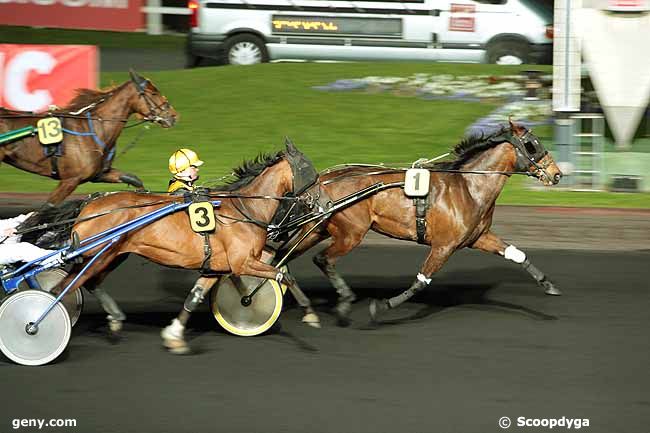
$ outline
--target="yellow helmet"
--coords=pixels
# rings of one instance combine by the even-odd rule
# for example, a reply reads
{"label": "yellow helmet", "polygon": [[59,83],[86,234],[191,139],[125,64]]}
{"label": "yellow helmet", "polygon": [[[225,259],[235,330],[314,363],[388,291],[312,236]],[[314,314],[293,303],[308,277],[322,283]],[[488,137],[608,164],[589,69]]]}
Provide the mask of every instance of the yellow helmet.
{"label": "yellow helmet", "polygon": [[203,164],[203,161],[199,159],[197,153],[187,148],[183,148],[179,149],[172,154],[169,160],[169,171],[174,175],[178,173],[183,171],[191,166],[195,166],[197,167]]}

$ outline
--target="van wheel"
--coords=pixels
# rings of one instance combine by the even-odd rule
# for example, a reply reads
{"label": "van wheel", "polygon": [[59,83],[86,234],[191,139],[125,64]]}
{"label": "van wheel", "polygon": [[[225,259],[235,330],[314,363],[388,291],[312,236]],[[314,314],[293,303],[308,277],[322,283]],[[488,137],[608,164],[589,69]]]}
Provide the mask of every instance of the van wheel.
{"label": "van wheel", "polygon": [[269,61],[268,51],[263,40],[256,36],[249,34],[239,34],[227,39],[224,46],[225,55],[224,60],[225,64],[240,65],[251,65]]}
{"label": "van wheel", "polygon": [[524,42],[514,41],[506,41],[502,42],[499,42],[489,47],[487,53],[487,61],[492,64],[513,65],[518,65],[528,63],[528,44]]}

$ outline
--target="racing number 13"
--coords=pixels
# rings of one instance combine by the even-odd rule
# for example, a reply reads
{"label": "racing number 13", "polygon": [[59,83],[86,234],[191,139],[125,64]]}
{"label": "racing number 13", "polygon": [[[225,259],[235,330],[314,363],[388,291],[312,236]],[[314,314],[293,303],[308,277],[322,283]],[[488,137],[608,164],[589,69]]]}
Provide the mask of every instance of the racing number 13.
{"label": "racing number 13", "polygon": [[57,143],[63,141],[63,134],[62,127],[60,119],[53,117],[49,117],[39,120],[37,123],[38,134],[40,142],[45,145]]}

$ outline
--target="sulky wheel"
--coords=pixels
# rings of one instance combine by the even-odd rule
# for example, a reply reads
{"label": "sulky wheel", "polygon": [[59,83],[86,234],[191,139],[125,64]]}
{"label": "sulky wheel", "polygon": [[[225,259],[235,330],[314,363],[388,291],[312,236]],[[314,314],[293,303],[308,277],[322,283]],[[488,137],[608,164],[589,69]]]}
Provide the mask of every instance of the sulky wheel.
{"label": "sulky wheel", "polygon": [[[65,307],[70,317],[71,325],[74,327],[80,317],[83,307],[84,299],[81,287],[76,290],[67,293],[63,298],[61,302]],[[53,289],[57,288],[62,289],[59,286],[68,274],[65,270],[56,268],[58,269],[50,269],[39,273],[35,277],[38,282],[41,289],[49,293],[51,293]],[[19,287],[20,290],[27,290],[30,288],[25,281]]]}
{"label": "sulky wheel", "polygon": [[32,366],[45,364],[57,358],[67,346],[71,333],[71,325],[69,316],[67,311],[61,303],[57,303],[39,325],[35,333],[31,334],[27,332],[28,325],[37,320],[56,298],[52,295],[41,290],[23,290],[15,293],[4,300],[0,307],[0,350],[9,359],[19,364]]}
{"label": "sulky wheel", "polygon": [[211,292],[210,302],[211,310],[219,324],[230,333],[240,336],[255,336],[267,331],[277,320],[282,310],[283,296],[286,286],[278,284],[275,280],[266,280],[251,299],[250,306],[242,302],[242,297],[251,293],[263,280],[257,277],[243,276],[238,278],[231,275],[221,279]]}

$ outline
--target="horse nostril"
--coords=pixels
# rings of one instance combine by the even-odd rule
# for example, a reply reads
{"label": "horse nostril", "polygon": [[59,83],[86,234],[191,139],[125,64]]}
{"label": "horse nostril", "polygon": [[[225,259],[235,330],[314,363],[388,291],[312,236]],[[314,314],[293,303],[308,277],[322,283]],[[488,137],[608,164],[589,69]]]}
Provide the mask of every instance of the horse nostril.
{"label": "horse nostril", "polygon": [[554,182],[555,184],[559,183],[562,177],[562,174],[560,173],[556,173],[554,176]]}

